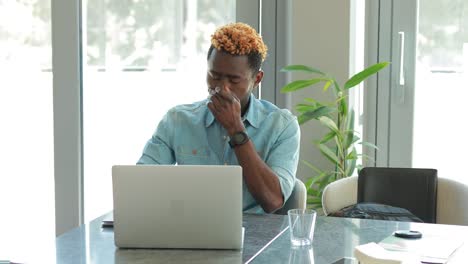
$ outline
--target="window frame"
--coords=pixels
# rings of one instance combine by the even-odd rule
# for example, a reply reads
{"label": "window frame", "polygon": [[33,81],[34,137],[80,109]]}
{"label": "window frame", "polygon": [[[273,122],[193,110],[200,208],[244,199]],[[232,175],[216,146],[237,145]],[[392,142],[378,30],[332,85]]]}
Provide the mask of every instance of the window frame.
{"label": "window frame", "polygon": [[[364,134],[365,141],[373,143],[379,147],[379,151],[367,150],[364,154],[374,158],[375,162],[366,163],[367,166],[398,167],[411,167],[412,159],[413,115],[415,78],[415,58],[416,46],[417,12],[418,0],[398,0],[390,1],[380,0],[376,1],[367,0],[366,23],[366,67],[378,62],[387,61],[392,62],[387,68],[383,70],[376,76],[367,81],[368,86],[364,95],[364,113],[365,117]],[[403,65],[402,70],[405,77],[405,87],[399,87],[398,83],[400,71],[400,47],[399,32],[405,32]],[[401,95],[405,98],[401,102]]]}
{"label": "window frame", "polygon": [[[57,236],[84,223],[84,187],[83,150],[83,87],[82,83],[83,71],[82,59],[83,55],[82,12],[81,8],[84,1],[78,0],[65,1],[61,0],[51,0],[53,72],[54,148],[55,204],[56,232]],[[236,0],[236,19],[254,26],[263,36],[265,40],[269,45],[269,58],[264,65],[264,71],[268,72],[263,81],[263,90],[256,96],[268,100],[282,108],[290,106],[290,95],[281,94],[280,90],[290,79],[290,75],[283,73],[279,74],[279,69],[288,64],[290,56],[290,1]],[[261,12],[268,12],[269,16],[261,16]]]}

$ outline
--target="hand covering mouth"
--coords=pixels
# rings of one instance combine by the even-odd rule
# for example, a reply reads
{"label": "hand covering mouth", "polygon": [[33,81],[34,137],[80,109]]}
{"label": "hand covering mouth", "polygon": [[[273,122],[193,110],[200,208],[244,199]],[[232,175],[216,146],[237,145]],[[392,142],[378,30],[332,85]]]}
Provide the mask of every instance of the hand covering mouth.
{"label": "hand covering mouth", "polygon": [[219,87],[215,87],[214,89],[209,88],[208,91],[209,95],[208,98],[212,98],[210,97],[217,93],[220,92],[221,89]]}

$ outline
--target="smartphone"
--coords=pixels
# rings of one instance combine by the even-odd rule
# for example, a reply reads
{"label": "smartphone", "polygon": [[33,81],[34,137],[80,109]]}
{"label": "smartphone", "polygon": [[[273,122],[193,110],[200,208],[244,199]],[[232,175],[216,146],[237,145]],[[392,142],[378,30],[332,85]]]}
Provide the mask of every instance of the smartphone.
{"label": "smartphone", "polygon": [[422,233],[418,231],[410,230],[398,230],[394,232],[394,236],[402,238],[411,239],[418,239],[422,237]]}
{"label": "smartphone", "polygon": [[113,227],[113,220],[102,220],[101,225],[102,228],[109,228]]}

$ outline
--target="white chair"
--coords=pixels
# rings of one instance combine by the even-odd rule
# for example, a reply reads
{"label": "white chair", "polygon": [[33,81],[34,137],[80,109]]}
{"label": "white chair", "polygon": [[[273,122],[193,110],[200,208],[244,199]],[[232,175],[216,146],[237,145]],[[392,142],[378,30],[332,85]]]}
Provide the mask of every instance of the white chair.
{"label": "white chair", "polygon": [[327,185],[323,191],[322,198],[322,205],[324,214],[328,215],[339,210],[343,208],[357,203],[357,192],[358,176],[353,176],[351,177],[343,178],[339,180],[333,182]]}
{"label": "white chair", "polygon": [[306,209],[307,192],[306,188],[303,182],[300,180],[296,178],[295,185],[292,192],[290,196],[286,202],[283,207],[276,211],[275,214],[287,215],[287,211],[290,209]]}
{"label": "white chair", "polygon": [[443,178],[438,178],[437,195],[437,207],[436,222],[440,224],[468,225],[468,186],[460,182],[451,179]]}
{"label": "white chair", "polygon": [[[468,186],[460,182],[453,180],[439,177],[437,181],[437,202],[436,223],[441,224],[468,225]],[[344,178],[336,181],[326,186],[323,192],[322,201],[323,210],[325,215],[335,212],[347,206],[355,204],[357,201],[357,189],[358,179],[357,175],[352,177]]]}

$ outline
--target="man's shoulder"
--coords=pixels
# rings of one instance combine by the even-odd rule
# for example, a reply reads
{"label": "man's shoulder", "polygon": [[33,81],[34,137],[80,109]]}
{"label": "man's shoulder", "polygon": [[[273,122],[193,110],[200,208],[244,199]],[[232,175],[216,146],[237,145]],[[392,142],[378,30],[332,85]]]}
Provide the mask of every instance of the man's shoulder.
{"label": "man's shoulder", "polygon": [[182,104],[172,107],[168,112],[169,115],[187,115],[192,116],[197,115],[204,114],[207,110],[208,109],[206,105],[207,102],[206,99],[204,100],[188,104]]}
{"label": "man's shoulder", "polygon": [[256,103],[257,107],[256,108],[259,113],[259,118],[265,120],[269,118],[278,119],[280,119],[286,121],[296,120],[297,118],[287,109],[283,109],[268,101],[259,99],[256,99]]}
{"label": "man's shoulder", "polygon": [[201,101],[188,104],[182,104],[175,106],[168,110],[165,116],[164,121],[169,124],[180,126],[190,126],[203,124],[207,114],[208,108],[206,105],[206,100]]}

